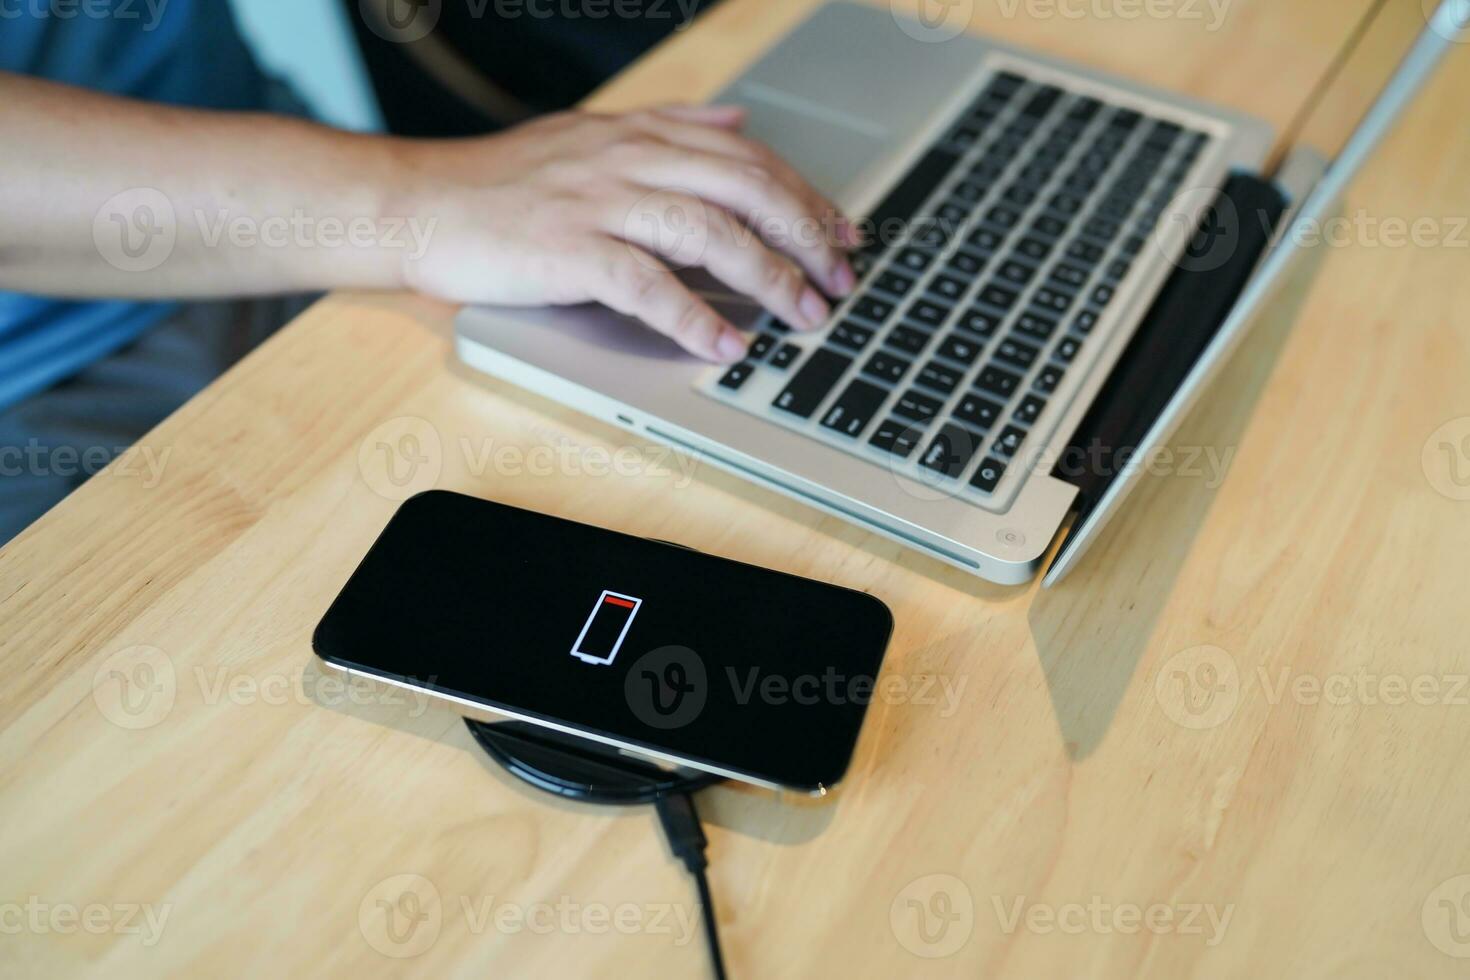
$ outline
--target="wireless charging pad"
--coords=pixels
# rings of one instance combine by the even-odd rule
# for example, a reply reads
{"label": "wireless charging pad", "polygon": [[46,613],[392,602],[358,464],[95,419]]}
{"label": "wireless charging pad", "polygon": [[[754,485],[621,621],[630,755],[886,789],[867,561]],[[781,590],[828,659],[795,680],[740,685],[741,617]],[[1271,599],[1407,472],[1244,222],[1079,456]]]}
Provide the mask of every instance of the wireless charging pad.
{"label": "wireless charging pad", "polygon": [[607,805],[631,805],[655,803],[674,794],[688,794],[721,781],[721,777],[705,773],[666,770],[583,739],[565,735],[526,723],[513,721],[491,723],[466,719],[466,726],[482,749],[510,774],[539,790],[566,798]]}

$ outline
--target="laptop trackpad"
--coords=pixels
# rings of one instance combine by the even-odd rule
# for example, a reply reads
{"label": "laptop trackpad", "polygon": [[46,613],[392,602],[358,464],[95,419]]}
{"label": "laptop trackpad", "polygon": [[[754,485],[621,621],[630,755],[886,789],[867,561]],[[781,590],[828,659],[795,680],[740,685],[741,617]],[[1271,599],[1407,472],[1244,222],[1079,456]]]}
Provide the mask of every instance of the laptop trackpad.
{"label": "laptop trackpad", "polygon": [[797,94],[750,81],[737,84],[730,96],[751,111],[745,133],[772,146],[819,190],[833,200],[840,200],[866,168],[883,150],[891,134],[881,125],[807,99]]}

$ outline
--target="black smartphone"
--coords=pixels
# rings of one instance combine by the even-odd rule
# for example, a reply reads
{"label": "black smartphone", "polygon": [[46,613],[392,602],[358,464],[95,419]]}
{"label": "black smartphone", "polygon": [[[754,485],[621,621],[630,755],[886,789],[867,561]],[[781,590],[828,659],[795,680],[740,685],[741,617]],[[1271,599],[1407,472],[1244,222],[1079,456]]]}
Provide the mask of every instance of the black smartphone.
{"label": "black smartphone", "polygon": [[314,632],[313,649],[330,666],[402,686],[457,704],[468,716],[523,720],[649,758],[758,784],[816,793],[834,787],[846,772],[892,631],[892,615],[883,603],[867,594],[659,542],[444,491],[430,491],[402,504]]}

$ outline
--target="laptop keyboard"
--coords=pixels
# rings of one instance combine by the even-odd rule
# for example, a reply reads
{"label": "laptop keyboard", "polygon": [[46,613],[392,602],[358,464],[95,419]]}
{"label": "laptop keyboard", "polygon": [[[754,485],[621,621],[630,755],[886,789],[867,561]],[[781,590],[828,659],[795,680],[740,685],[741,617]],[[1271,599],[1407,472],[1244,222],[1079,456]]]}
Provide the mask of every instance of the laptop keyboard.
{"label": "laptop keyboard", "polygon": [[793,338],[789,327],[767,315],[745,361],[730,368],[705,389],[737,406],[929,483],[949,484],[955,493],[988,500],[1028,443],[1040,444],[1048,404],[1064,402],[1082,374],[1069,375],[1086,351],[1090,335],[1209,140],[1204,133],[1007,72],[997,73],[947,133],[916,162],[870,217],[873,241],[853,257],[861,285],[837,310],[825,336]]}

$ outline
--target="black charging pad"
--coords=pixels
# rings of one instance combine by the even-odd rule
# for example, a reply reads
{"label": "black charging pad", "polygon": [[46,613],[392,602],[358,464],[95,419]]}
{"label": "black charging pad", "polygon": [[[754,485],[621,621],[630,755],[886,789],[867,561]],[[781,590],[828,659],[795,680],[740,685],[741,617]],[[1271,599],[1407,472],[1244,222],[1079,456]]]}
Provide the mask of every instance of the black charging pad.
{"label": "black charging pad", "polygon": [[609,805],[649,804],[674,794],[690,793],[723,780],[721,776],[705,773],[667,770],[622,754],[612,748],[522,722],[511,721],[491,723],[465,719],[466,726],[483,750],[510,774],[541,791],[585,802]]}

